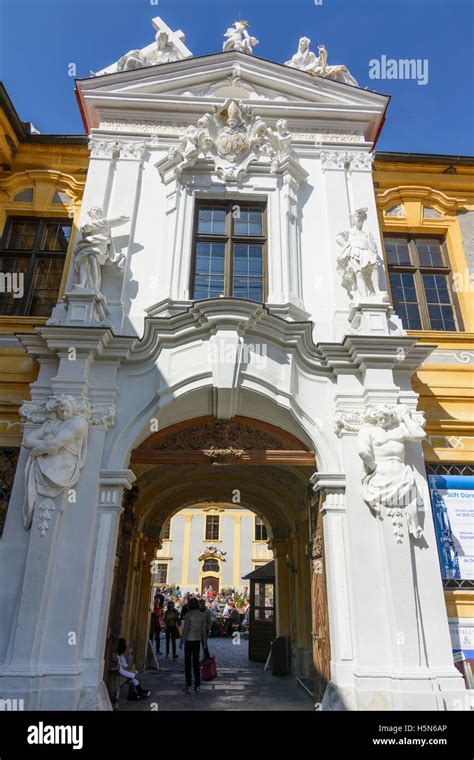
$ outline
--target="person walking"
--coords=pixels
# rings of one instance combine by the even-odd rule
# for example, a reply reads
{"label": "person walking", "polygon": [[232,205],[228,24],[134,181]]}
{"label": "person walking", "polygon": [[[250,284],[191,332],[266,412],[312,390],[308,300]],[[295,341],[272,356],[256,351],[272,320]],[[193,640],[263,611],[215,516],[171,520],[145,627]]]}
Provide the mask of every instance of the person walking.
{"label": "person walking", "polygon": [[212,625],[212,617],[211,612],[209,608],[206,603],[206,601],[203,597],[199,601],[199,608],[200,612],[204,615],[206,622],[206,627],[207,635],[209,636]]}
{"label": "person walking", "polygon": [[182,601],[182,603],[180,615],[180,620],[182,624],[183,621],[185,616],[188,614],[189,610],[189,597],[185,596]]}
{"label": "person walking", "polygon": [[199,658],[201,642],[205,650],[207,649],[207,638],[206,619],[199,609],[199,603],[198,599],[193,597],[188,602],[188,608],[189,610],[184,619],[183,631],[180,642],[180,650],[184,645],[185,663],[185,672],[186,684],[183,690],[188,693],[191,691],[192,679],[192,670],[194,673],[194,692],[200,692],[200,667]]}
{"label": "person walking", "polygon": [[173,659],[179,658],[176,652],[176,640],[179,636],[179,621],[180,623],[179,615],[176,609],[173,601],[169,601],[163,620],[165,628],[166,648],[166,657],[169,657],[170,641],[171,641]]}
{"label": "person walking", "polygon": [[152,615],[152,628],[154,633],[156,650],[157,655],[161,655],[160,640],[160,636],[163,620],[163,609],[162,602],[155,596],[155,606]]}

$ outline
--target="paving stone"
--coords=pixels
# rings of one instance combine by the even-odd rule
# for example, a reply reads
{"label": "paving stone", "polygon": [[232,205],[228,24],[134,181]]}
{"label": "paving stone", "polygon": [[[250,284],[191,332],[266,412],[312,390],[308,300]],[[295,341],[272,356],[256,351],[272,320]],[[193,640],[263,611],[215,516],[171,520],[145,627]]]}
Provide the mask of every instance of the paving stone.
{"label": "paving stone", "polygon": [[120,702],[120,711],[148,711],[157,707],[159,711],[220,711],[225,710],[262,711],[289,710],[294,711],[313,710],[312,702],[302,691],[293,678],[273,677],[270,672],[264,672],[263,664],[251,662],[248,658],[248,641],[242,638],[240,645],[234,646],[231,639],[210,639],[209,644],[210,653],[216,658],[218,678],[210,683],[201,683],[201,692],[188,694],[183,692],[184,679],[183,652],[178,659],[159,657],[160,671],[149,670],[139,676],[142,686],[152,691],[151,697],[147,700],[136,702],[126,702],[126,689],[122,690],[123,698]]}

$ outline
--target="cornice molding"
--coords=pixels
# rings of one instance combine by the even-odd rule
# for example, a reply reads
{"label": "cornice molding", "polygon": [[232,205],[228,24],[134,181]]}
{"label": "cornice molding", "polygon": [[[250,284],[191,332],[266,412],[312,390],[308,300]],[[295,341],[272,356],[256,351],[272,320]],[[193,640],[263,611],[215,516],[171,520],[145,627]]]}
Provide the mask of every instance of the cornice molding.
{"label": "cornice molding", "polygon": [[399,185],[381,192],[376,190],[376,197],[378,207],[383,209],[397,201],[400,202],[411,200],[427,201],[431,203],[439,206],[446,211],[454,212],[462,208],[468,203],[467,199],[455,196],[451,197],[441,191],[428,186],[412,185]]}

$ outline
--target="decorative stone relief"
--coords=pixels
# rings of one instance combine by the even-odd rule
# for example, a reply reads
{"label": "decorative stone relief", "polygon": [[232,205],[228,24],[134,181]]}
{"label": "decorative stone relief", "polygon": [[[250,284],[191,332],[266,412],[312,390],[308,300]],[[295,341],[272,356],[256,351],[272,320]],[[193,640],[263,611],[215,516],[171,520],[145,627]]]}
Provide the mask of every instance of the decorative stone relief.
{"label": "decorative stone relief", "polygon": [[323,44],[318,46],[318,56],[310,50],[310,44],[311,40],[307,37],[303,36],[299,40],[297,52],[292,56],[291,60],[285,62],[285,65],[308,73],[313,76],[329,78],[343,83],[357,86],[358,84],[345,65],[328,65],[328,55],[326,49]]}
{"label": "decorative stone relief", "polygon": [[320,156],[322,172],[332,169],[345,169],[349,174],[354,170],[371,171],[374,159],[373,153],[359,151],[347,152],[336,150],[334,151],[321,151]]}
{"label": "decorative stone relief", "polygon": [[88,142],[88,146],[91,158],[105,158],[110,159],[116,157],[120,150],[120,142],[113,140],[109,140],[96,137],[91,137]]}
{"label": "decorative stone relief", "polygon": [[223,551],[215,545],[209,545],[204,547],[201,553],[198,557],[198,561],[202,561],[208,559],[217,559],[224,562],[226,561],[225,557],[227,553]]}
{"label": "decorative stone relief", "polygon": [[226,52],[234,50],[251,55],[253,54],[253,48],[258,44],[258,40],[247,32],[248,21],[244,20],[235,21],[232,27],[228,28],[224,35],[223,52]]}
{"label": "decorative stone relief", "polygon": [[282,119],[277,122],[275,131],[269,128],[259,116],[254,116],[251,107],[243,105],[240,100],[228,99],[221,108],[215,106],[212,114],[208,113],[198,120],[197,126],[192,125],[188,127],[176,146],[170,149],[167,156],[156,164],[164,181],[168,181],[172,178],[179,179],[185,169],[193,167],[200,155],[209,156],[214,163],[216,173],[222,181],[239,182],[244,178],[249,164],[264,155],[270,159],[272,171],[277,172],[290,160],[295,165],[299,165],[291,146],[291,136],[286,121]]}
{"label": "decorative stone relief", "polygon": [[142,141],[130,141],[116,140],[92,136],[89,140],[88,146],[91,158],[122,159],[127,159],[142,160],[147,145]]}
{"label": "decorative stone relief", "polygon": [[106,218],[101,208],[96,206],[91,208],[88,213],[90,221],[80,227],[82,239],[76,246],[74,250],[74,271],[75,279],[74,288],[85,290],[90,290],[96,293],[100,293],[101,287],[101,268],[106,264],[113,264],[122,270],[125,258],[122,254],[112,252],[112,240],[111,231],[113,227],[118,226],[128,221],[129,217],[122,215],[116,218]]}
{"label": "decorative stone relief", "polygon": [[140,49],[130,51],[119,59],[116,65],[116,70],[117,72],[130,70],[144,67],[150,65],[147,57],[143,54]]}
{"label": "decorative stone relief", "polygon": [[25,498],[23,516],[25,529],[30,530],[35,508],[38,508],[40,516],[39,525],[40,534],[45,537],[55,506],[54,499],[77,483],[87,455],[87,440],[89,424],[89,412],[87,406],[68,395],[53,397],[43,404],[27,403],[19,411],[26,421],[40,423],[38,428],[26,432],[22,444],[29,452],[25,473]]}
{"label": "decorative stone relief", "polygon": [[404,404],[394,405],[388,404],[376,407],[367,407],[361,411],[338,415],[336,422],[336,433],[339,437],[345,432],[358,432],[358,452],[363,464],[363,470],[361,478],[363,498],[375,515],[382,518],[386,516],[392,521],[393,531],[398,543],[402,543],[405,523],[414,539],[419,539],[423,534],[419,521],[419,508],[423,506],[423,487],[418,474],[413,467],[405,462],[405,442],[420,442],[427,437],[424,429],[425,421],[422,413],[413,413]]}
{"label": "decorative stone relief", "polygon": [[337,268],[342,280],[343,285],[352,300],[356,302],[361,301],[374,300],[388,302],[388,293],[380,291],[379,280],[379,271],[381,263],[375,241],[371,233],[364,232],[362,228],[367,216],[367,208],[359,208],[351,217],[351,230],[340,232],[335,239],[341,249],[337,259]]}

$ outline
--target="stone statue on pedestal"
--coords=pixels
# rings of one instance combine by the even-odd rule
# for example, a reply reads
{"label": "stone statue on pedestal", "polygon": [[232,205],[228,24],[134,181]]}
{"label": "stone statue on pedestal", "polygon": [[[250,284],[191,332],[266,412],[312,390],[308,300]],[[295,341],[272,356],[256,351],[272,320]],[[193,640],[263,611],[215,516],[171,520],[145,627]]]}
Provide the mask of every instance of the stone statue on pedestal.
{"label": "stone statue on pedestal", "polygon": [[125,259],[124,255],[111,253],[111,245],[112,241],[111,232],[112,227],[118,226],[128,221],[129,217],[123,215],[116,218],[107,219],[104,215],[102,209],[96,206],[92,208],[88,213],[90,221],[79,228],[83,238],[76,246],[74,253],[74,269],[75,279],[74,288],[87,289],[99,293],[101,289],[101,267],[107,263],[117,264],[121,268]]}
{"label": "stone statue on pedestal", "polygon": [[342,249],[337,259],[337,267],[344,287],[353,300],[362,300],[378,298],[383,301],[388,301],[388,293],[380,291],[379,280],[379,273],[380,261],[375,241],[372,235],[363,231],[363,225],[367,217],[367,208],[360,208],[355,211],[351,218],[351,230],[340,232],[335,239]]}
{"label": "stone statue on pedestal", "polygon": [[56,508],[53,499],[67,489],[72,487],[78,482],[81,470],[85,462],[87,451],[88,422],[84,415],[79,413],[78,403],[72,396],[63,395],[50,399],[45,406],[45,417],[40,427],[25,434],[22,445],[29,451],[25,472],[25,497],[23,517],[26,531],[31,527],[35,506],[41,510],[40,531],[44,537],[52,511]]}
{"label": "stone statue on pedestal", "polygon": [[377,515],[381,515],[382,508],[386,508],[388,516],[392,518],[394,530],[398,543],[402,540],[403,515],[406,514],[409,532],[416,540],[422,536],[423,532],[418,520],[418,504],[423,504],[423,499],[417,484],[417,474],[413,467],[405,463],[405,445],[407,441],[420,442],[427,436],[423,428],[424,420],[419,414],[416,420],[405,406],[386,405],[381,407],[368,409],[358,435],[358,452],[364,464],[364,473],[362,477],[363,498]]}

